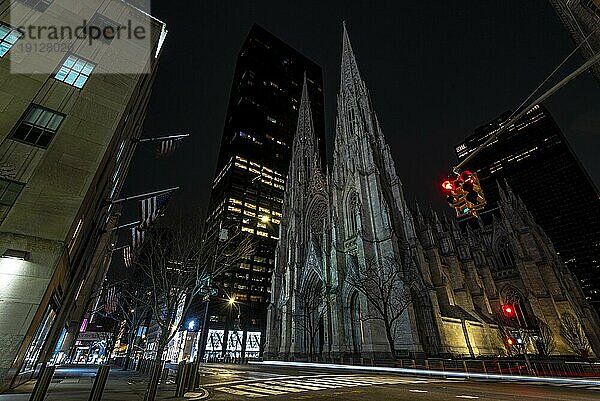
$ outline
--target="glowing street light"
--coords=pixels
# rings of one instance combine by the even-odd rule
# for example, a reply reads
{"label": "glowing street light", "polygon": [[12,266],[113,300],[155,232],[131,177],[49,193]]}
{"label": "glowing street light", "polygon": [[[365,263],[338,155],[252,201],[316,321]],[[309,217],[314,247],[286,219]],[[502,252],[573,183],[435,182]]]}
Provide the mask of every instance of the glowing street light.
{"label": "glowing street light", "polygon": [[235,297],[230,297],[228,300],[228,304],[231,306],[233,306],[235,302]]}

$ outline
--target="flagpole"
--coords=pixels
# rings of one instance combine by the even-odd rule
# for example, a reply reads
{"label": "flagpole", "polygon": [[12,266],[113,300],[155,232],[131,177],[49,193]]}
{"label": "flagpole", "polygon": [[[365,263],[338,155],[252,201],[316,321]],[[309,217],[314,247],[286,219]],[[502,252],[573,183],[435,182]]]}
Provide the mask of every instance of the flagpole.
{"label": "flagpole", "polygon": [[121,250],[126,248],[130,246],[129,245],[126,245],[122,246],[108,250],[111,252],[113,252]]}
{"label": "flagpole", "polygon": [[138,221],[130,223],[129,223],[119,226],[118,226],[106,231],[106,232],[110,232],[126,228],[133,227],[140,224],[141,222],[142,221]]}
{"label": "flagpole", "polygon": [[158,195],[169,192],[173,192],[179,189],[181,187],[175,187],[167,189],[156,191],[148,193],[137,195],[132,196],[115,200],[111,200],[107,203],[114,204],[121,203],[125,201],[140,199],[141,199],[153,196]]}
{"label": "flagpole", "polygon": [[176,139],[189,137],[190,134],[176,134],[178,135],[173,135],[160,137],[148,138],[137,139],[136,142],[141,143],[145,142],[158,141],[166,140],[171,139]]}

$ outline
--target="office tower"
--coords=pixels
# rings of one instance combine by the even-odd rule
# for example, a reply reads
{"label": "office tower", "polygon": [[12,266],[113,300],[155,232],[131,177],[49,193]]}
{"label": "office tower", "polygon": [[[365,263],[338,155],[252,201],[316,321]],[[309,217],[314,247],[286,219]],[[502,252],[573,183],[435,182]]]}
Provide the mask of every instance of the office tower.
{"label": "office tower", "polygon": [[[579,161],[553,118],[541,104],[531,110],[517,123],[468,162],[464,168],[478,173],[488,205],[486,210],[494,210],[499,198],[497,183],[503,184],[506,179],[516,195],[521,198],[537,222],[544,230],[563,260],[578,279],[587,298],[598,311],[600,299],[600,202],[597,189]],[[462,160],[480,145],[506,122],[511,113],[505,112],[493,121],[476,129],[474,134],[456,147],[457,158]]]}
{"label": "office tower", "polygon": [[[166,32],[165,24],[122,1],[111,0],[93,7],[66,8],[61,0],[38,2],[13,2],[14,7],[23,7],[28,19],[23,24],[36,23],[47,18],[66,27],[76,26],[87,20],[87,28],[132,24],[146,30],[148,43],[107,37],[73,38],[68,52],[24,52],[22,44],[31,43],[32,38],[17,30],[11,20],[19,10],[4,8],[0,15],[0,166],[0,300],[0,376],[2,389],[15,386],[29,379],[42,362],[52,361],[61,344],[75,341],[81,321],[91,295],[101,284],[106,270],[112,233],[106,232],[116,225],[118,208],[110,204],[120,192],[134,149],[133,140],[140,136],[160,51]],[[49,71],[39,67],[50,63]],[[26,74],[28,67],[37,72]]]}
{"label": "office tower", "polygon": [[[581,52],[587,60],[600,52],[600,32],[597,28],[600,23],[600,0],[550,0],[560,19],[568,31],[576,45],[581,45]],[[600,84],[600,64],[596,63],[590,70]]]}
{"label": "office tower", "polygon": [[[270,282],[281,219],[283,198],[305,73],[311,98],[317,139],[321,157],[325,159],[325,139],[324,135],[322,73],[320,67],[261,27],[254,24],[243,45],[237,60],[207,219],[207,223],[214,236],[222,228],[247,232],[255,238],[258,245],[254,255],[220,277],[213,284],[220,292],[212,298],[204,340],[207,357],[258,357],[264,342],[266,310],[270,297]],[[198,306],[195,317],[202,321],[203,307]],[[235,300],[230,305],[228,299]]]}

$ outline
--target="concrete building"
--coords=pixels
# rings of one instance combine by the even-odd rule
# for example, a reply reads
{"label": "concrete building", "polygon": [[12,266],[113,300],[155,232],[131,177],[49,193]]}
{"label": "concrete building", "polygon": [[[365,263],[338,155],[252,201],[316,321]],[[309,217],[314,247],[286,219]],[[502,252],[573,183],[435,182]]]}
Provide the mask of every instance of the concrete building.
{"label": "concrete building", "polygon": [[[8,1],[3,1],[0,16],[0,185],[0,354],[0,390],[17,385],[30,378],[43,361],[51,361],[58,350],[68,348],[75,340],[90,299],[103,281],[110,255],[111,234],[106,232],[116,224],[119,209],[110,203],[120,192],[135,146],[133,139],[140,135],[162,45],[166,35],[165,24],[122,1],[96,2],[77,2],[77,7],[65,8],[65,2],[57,0],[53,2],[13,2],[14,6],[23,7],[21,24],[31,26],[49,19],[60,25],[75,26],[86,20],[88,26],[123,26],[129,23],[147,27],[148,43],[86,36],[74,38],[67,52],[24,52],[20,41],[31,43],[14,25],[15,10],[8,7]],[[42,62],[52,64],[54,72],[45,73],[37,67]],[[37,73],[21,73],[29,68]]]}
{"label": "concrete building", "polygon": [[[272,300],[268,313],[266,358],[295,359],[354,357],[384,359],[393,352],[398,356],[414,357],[450,355],[477,356],[507,353],[502,317],[505,304],[515,308],[519,335],[525,332],[535,336],[540,327],[549,327],[557,343],[556,353],[567,354],[573,352],[559,333],[561,319],[568,315],[577,317],[596,353],[600,350],[598,320],[572,275],[557,255],[550,240],[535,222],[521,200],[508,188],[500,189],[499,216],[487,225],[483,220],[477,229],[460,229],[455,220],[441,219],[433,212],[427,217],[416,207],[409,209],[403,187],[364,82],[361,77],[347,33],[344,27],[340,88],[338,96],[333,165],[325,175],[321,168],[310,105],[310,97],[305,89],[302,99],[284,201],[279,242],[272,282]],[[389,312],[389,330],[382,315]],[[394,309],[403,311],[394,317]]]}

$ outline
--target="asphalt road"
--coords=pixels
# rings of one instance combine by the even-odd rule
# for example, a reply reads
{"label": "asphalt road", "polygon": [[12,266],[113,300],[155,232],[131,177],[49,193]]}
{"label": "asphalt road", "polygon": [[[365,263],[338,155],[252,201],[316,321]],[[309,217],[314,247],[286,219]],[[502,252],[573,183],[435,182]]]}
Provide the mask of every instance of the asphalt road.
{"label": "asphalt road", "polygon": [[[562,400],[567,401],[600,400],[600,386],[587,383],[537,383],[511,382],[503,380],[487,381],[474,379],[435,377],[362,371],[325,369],[318,367],[297,366],[293,367],[259,365],[235,365],[207,364],[202,367],[201,387],[206,391],[186,395],[188,400],[206,399],[215,401],[260,400],[268,401],[309,400],[359,401],[432,400]],[[59,367],[53,379],[46,401],[84,401],[88,399],[97,367],[92,366],[76,367]],[[124,372],[112,367],[102,400],[113,401],[142,400],[146,388],[148,377],[132,371]],[[34,384],[29,383],[16,389],[10,394],[0,394],[0,401],[27,401]],[[160,384],[157,400],[182,400],[173,397],[175,388],[173,381]]]}
{"label": "asphalt road", "polygon": [[578,401],[600,399],[600,387],[587,384],[545,384],[498,381],[487,381],[459,378],[437,378],[425,376],[414,376],[322,369],[295,367],[278,367],[258,365],[209,365],[203,368],[202,387],[210,392],[208,399],[217,401],[224,400],[240,400],[263,399],[267,401],[296,400],[382,401],[401,400],[511,400],[553,400]]}

